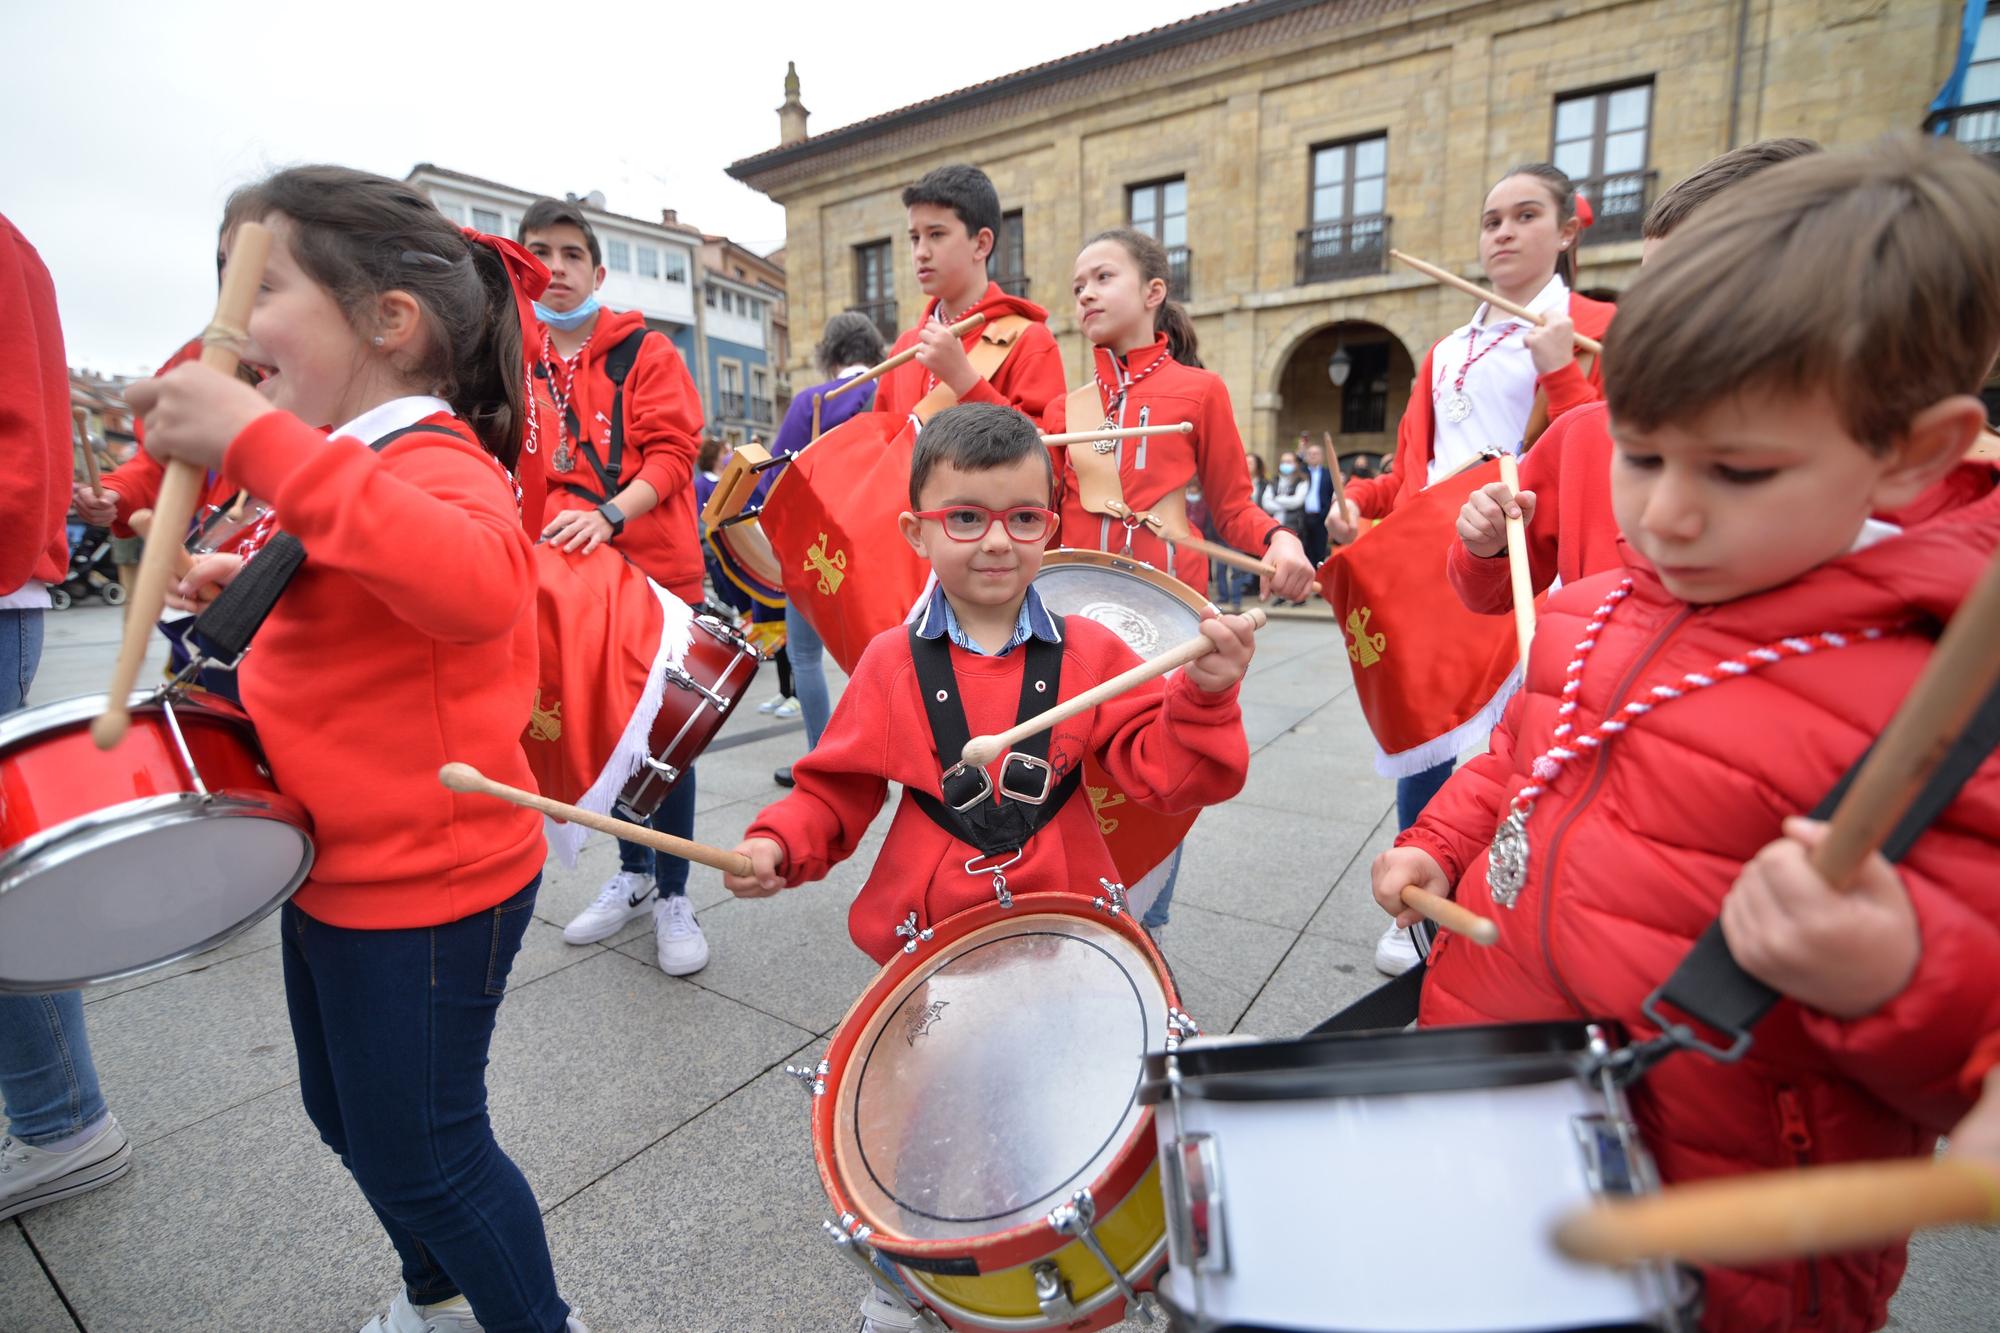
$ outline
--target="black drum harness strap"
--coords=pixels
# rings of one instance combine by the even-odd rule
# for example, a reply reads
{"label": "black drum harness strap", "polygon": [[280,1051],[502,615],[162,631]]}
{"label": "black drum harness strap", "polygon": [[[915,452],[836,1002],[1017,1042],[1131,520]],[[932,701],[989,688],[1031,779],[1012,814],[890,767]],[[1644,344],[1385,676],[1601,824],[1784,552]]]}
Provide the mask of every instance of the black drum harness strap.
{"label": "black drum harness strap", "polygon": [[[1080,785],[1081,766],[1057,776],[1047,759],[1051,732],[1040,731],[1003,757],[998,792],[985,768],[956,761],[946,764],[946,756],[958,756],[971,737],[952,664],[948,637],[923,638],[912,625],[907,635],[928,722],[941,766],[940,798],[912,787],[906,789],[920,810],[951,836],[976,848],[981,853],[964,864],[967,875],[991,874],[995,896],[1004,909],[1013,906],[1003,871],[1018,860],[1031,837],[1054,818]],[[1063,644],[1032,637],[1026,643],[1017,721],[1025,720],[1053,705],[1059,697]]]}

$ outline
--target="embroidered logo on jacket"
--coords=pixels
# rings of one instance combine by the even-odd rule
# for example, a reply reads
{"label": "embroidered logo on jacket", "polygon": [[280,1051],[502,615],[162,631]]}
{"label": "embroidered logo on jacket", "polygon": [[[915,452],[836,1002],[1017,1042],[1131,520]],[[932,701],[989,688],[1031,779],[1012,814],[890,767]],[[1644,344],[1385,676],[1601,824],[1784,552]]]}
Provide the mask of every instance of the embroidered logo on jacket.
{"label": "embroidered logo on jacket", "polygon": [[1126,799],[1123,793],[1113,792],[1108,787],[1092,786],[1086,783],[1085,788],[1102,836],[1108,837],[1120,827],[1120,820],[1106,816],[1103,811],[1125,803]]}
{"label": "embroidered logo on jacket", "polygon": [[560,740],[563,730],[561,718],[562,701],[557,701],[545,710],[542,704],[542,692],[538,687],[530,715],[529,738],[536,741],[553,742]]}
{"label": "embroidered logo on jacket", "polygon": [[833,596],[846,576],[847,564],[847,555],[844,550],[834,550],[830,556],[827,552],[828,535],[821,531],[818,542],[809,547],[803,573],[818,573],[817,591],[824,596]]}
{"label": "embroidered logo on jacket", "polygon": [[1367,628],[1373,612],[1369,607],[1361,607],[1350,613],[1347,619],[1346,628],[1354,640],[1347,645],[1347,652],[1351,659],[1364,669],[1375,665],[1386,653],[1386,635],[1379,632],[1369,635]]}

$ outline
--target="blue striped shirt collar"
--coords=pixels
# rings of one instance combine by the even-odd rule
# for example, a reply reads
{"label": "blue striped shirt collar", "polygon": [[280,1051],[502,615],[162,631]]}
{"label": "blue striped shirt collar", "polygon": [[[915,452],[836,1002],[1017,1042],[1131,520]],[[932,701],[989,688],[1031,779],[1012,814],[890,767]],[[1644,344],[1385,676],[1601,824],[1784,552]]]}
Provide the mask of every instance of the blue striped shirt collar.
{"label": "blue striped shirt collar", "polygon": [[1023,599],[1012,635],[998,653],[988,654],[962,628],[941,585],[935,587],[914,627],[917,636],[927,639],[948,638],[951,643],[976,655],[1004,656],[1033,637],[1055,645],[1062,642],[1061,628],[1055,617],[1047,610],[1035,589],[1030,585]]}

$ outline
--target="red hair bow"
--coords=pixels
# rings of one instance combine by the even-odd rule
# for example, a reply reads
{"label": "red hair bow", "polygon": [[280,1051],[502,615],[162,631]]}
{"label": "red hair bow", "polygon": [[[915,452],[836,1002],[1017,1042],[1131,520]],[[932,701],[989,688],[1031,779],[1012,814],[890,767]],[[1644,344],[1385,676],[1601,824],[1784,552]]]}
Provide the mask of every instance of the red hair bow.
{"label": "red hair bow", "polygon": [[1587,195],[1579,191],[1575,195],[1575,215],[1581,227],[1588,228],[1594,224],[1594,213]]}
{"label": "red hair bow", "polygon": [[550,280],[549,271],[542,262],[514,241],[464,226],[461,231],[469,244],[487,247],[500,256],[514,294],[524,348],[538,344],[540,327],[531,304],[544,293]]}

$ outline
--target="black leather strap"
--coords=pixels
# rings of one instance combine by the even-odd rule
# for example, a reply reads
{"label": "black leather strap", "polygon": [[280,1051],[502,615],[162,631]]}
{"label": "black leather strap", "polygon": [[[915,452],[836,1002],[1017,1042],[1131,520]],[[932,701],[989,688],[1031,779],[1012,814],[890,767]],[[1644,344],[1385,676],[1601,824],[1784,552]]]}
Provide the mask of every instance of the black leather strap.
{"label": "black leather strap", "polygon": [[618,493],[624,443],[623,385],[635,364],[646,336],[653,331],[643,325],[631,332],[609,351],[603,363],[606,374],[615,388],[610,415],[609,461],[601,461],[587,434],[583,430],[572,403],[564,406],[569,436],[598,479],[602,491],[595,492],[575,482],[563,482],[564,488],[595,503],[608,503]]}

